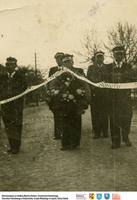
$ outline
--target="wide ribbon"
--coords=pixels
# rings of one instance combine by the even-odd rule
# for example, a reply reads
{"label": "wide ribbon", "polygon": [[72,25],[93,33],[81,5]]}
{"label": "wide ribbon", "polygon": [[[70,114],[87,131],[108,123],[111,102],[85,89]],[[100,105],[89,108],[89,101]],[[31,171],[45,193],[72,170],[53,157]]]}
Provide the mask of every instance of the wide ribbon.
{"label": "wide ribbon", "polygon": [[137,82],[125,83],[109,83],[103,82],[95,83],[82,76],[79,75],[69,69],[68,69],[64,67],[62,70],[58,71],[51,76],[47,78],[45,78],[44,82],[38,85],[32,86],[29,88],[28,88],[23,92],[18,95],[15,96],[4,100],[0,101],[0,105],[8,103],[22,97],[27,94],[35,90],[36,90],[50,82],[62,74],[68,72],[72,75],[79,79],[80,80],[81,80],[95,87],[101,88],[116,89],[137,89]]}

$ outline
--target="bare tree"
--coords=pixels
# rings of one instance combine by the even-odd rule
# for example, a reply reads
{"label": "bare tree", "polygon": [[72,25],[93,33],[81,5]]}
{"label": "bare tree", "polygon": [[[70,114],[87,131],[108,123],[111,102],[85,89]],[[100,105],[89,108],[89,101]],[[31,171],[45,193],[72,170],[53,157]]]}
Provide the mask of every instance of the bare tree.
{"label": "bare tree", "polygon": [[123,45],[125,48],[126,53],[125,56],[125,60],[128,62],[135,64],[137,63],[137,30],[136,26],[128,23],[123,24],[119,22],[119,23],[109,31],[108,32],[108,45],[105,45],[105,46],[110,53],[111,51],[111,49],[115,46],[119,45]]}
{"label": "bare tree", "polygon": [[82,63],[85,63],[91,61],[91,59],[94,55],[95,52],[101,48],[102,44],[103,43],[99,42],[99,40],[97,36],[97,32],[96,31],[92,29],[93,30],[91,30],[87,32],[86,33],[84,37],[84,38],[81,43],[82,47],[82,52],[78,51],[79,52],[75,52],[80,56],[81,56],[83,60]]}

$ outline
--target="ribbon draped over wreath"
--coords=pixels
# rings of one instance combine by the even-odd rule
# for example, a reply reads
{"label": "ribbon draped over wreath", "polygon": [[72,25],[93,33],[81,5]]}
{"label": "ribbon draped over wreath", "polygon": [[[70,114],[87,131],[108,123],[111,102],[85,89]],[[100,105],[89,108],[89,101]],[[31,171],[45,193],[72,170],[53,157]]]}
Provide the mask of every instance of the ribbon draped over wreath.
{"label": "ribbon draped over wreath", "polygon": [[[27,94],[41,87],[46,85],[50,82],[58,77],[62,74],[66,72],[68,72],[72,75],[78,79],[83,81],[95,87],[101,88],[116,89],[137,89],[137,82],[125,83],[108,83],[102,82],[96,83],[92,82],[86,78],[78,75],[74,72],[66,68],[63,68],[63,69],[57,72],[50,77],[45,79],[43,83],[39,84],[40,85],[33,86],[27,89],[22,93],[13,97],[11,97],[11,98],[0,101],[0,105],[10,102],[22,97]],[[69,96],[69,98],[72,98],[72,96]],[[68,99],[68,96],[67,97]]]}

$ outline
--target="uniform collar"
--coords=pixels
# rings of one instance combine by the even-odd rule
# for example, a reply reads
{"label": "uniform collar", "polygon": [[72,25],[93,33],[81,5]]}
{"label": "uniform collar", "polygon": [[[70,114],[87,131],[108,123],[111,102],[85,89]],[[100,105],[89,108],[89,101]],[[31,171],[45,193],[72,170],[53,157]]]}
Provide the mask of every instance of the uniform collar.
{"label": "uniform collar", "polygon": [[98,69],[99,68],[103,68],[101,67],[105,64],[101,63],[103,64],[97,64]]}
{"label": "uniform collar", "polygon": [[123,62],[122,60],[119,64],[117,61],[114,61],[114,63],[116,67],[117,68],[121,68],[123,64]]}
{"label": "uniform collar", "polygon": [[15,74],[18,70],[20,68],[16,67],[14,71],[11,73],[7,72],[9,78],[13,78]]}

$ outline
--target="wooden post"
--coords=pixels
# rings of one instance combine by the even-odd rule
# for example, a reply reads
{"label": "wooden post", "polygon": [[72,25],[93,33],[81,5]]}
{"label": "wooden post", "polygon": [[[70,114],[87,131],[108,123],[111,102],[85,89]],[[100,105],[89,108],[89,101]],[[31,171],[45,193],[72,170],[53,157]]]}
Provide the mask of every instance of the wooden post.
{"label": "wooden post", "polygon": [[[36,51],[34,55],[35,59],[35,77],[37,81],[37,54]],[[39,106],[39,93],[38,95],[37,90],[35,94],[36,106]]]}

